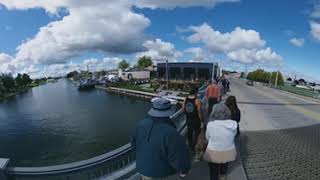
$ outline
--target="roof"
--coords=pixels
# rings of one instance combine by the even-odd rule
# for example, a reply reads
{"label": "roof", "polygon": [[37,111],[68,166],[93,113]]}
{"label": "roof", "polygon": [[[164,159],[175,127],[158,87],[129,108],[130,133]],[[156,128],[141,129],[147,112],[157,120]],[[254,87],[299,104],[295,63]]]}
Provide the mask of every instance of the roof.
{"label": "roof", "polygon": [[[212,63],[196,62],[169,62],[168,65],[170,67],[188,67],[195,68],[193,67],[202,68],[208,68],[212,69],[214,65],[218,65],[216,63]],[[157,64],[158,68],[161,67],[166,67],[166,63],[159,63]]]}
{"label": "roof", "polygon": [[127,72],[135,72],[146,71],[150,71],[150,70],[143,68],[138,67],[134,67],[132,68],[128,68],[124,71]]}

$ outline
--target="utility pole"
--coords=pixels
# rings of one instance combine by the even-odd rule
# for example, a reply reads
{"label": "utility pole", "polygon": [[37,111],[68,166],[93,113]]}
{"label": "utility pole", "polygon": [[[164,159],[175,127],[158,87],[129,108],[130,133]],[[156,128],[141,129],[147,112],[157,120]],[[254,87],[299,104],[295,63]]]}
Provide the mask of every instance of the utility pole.
{"label": "utility pole", "polygon": [[277,65],[277,72],[275,82],[275,88],[277,88],[278,81],[279,69],[279,65]]}
{"label": "utility pole", "polygon": [[166,60],[166,76],[167,86],[167,90],[169,90],[169,85],[168,72],[168,60]]}
{"label": "utility pole", "polygon": [[272,73],[271,71],[269,78],[269,85],[267,86],[271,87],[271,81],[272,77]]}

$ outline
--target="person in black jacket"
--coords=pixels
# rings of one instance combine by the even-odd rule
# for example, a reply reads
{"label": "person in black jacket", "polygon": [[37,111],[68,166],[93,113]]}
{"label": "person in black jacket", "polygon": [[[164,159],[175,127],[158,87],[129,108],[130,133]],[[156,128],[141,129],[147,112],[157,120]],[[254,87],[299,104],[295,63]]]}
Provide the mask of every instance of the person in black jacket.
{"label": "person in black jacket", "polygon": [[194,153],[196,144],[198,139],[198,137],[201,131],[202,114],[201,111],[201,101],[198,99],[197,94],[197,87],[196,89],[195,87],[190,90],[189,94],[184,101],[182,109],[183,109],[186,115],[186,121],[188,130],[187,134],[189,146],[192,152]]}
{"label": "person in black jacket", "polygon": [[237,105],[236,97],[234,96],[230,96],[226,99],[225,104],[230,110],[231,112],[231,119],[236,121],[238,123],[237,132],[237,137],[240,134],[239,125],[241,118],[241,113]]}
{"label": "person in black jacket", "polygon": [[170,116],[175,112],[175,108],[172,107],[169,100],[159,99],[153,102],[151,110],[148,112],[149,116],[138,123],[133,136],[131,144],[136,153],[136,167],[138,172],[142,175],[142,179],[152,179],[165,178],[178,173],[182,178],[191,170],[191,159],[188,147],[185,142],[184,138],[178,133],[173,122],[171,121]]}

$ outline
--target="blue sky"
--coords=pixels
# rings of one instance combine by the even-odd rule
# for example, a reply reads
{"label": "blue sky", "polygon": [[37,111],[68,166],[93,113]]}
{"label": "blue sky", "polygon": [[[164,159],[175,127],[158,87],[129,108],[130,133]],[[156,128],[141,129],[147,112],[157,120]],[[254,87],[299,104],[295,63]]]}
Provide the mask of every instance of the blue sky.
{"label": "blue sky", "polygon": [[[236,2],[228,2],[218,3],[222,0],[186,0],[191,4],[183,3],[179,0],[167,1],[138,0],[134,3],[129,3],[125,0],[118,2],[112,0],[108,2],[96,0],[92,4],[85,2],[76,5],[70,0],[57,4],[48,2],[43,4],[33,0],[29,5],[13,0],[12,4],[0,1],[0,64],[0,71],[13,73],[24,72],[39,76],[61,70],[61,73],[80,68],[85,63],[100,68],[112,68],[123,57],[133,64],[139,56],[146,55],[153,57],[155,61],[166,59],[174,61],[214,61],[223,62],[224,67],[231,69],[242,67],[247,63],[252,69],[258,66],[274,69],[276,64],[281,63],[281,70],[290,75],[296,74],[308,78],[320,79],[320,75],[317,71],[320,66],[320,24],[320,1],[299,1],[283,0],[279,1],[253,0],[243,0]],[[88,7],[97,13],[87,14],[84,7]],[[240,47],[237,43],[243,43],[245,48]],[[52,22],[57,23],[51,26],[47,25]]]}

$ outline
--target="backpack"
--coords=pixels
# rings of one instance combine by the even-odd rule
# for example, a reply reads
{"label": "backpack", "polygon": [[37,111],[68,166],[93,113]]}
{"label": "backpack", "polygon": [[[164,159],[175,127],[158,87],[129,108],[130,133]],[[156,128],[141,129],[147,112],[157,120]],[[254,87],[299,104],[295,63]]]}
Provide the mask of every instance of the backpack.
{"label": "backpack", "polygon": [[185,109],[187,113],[193,113],[195,109],[195,104],[193,102],[189,101],[188,101],[185,106]]}

